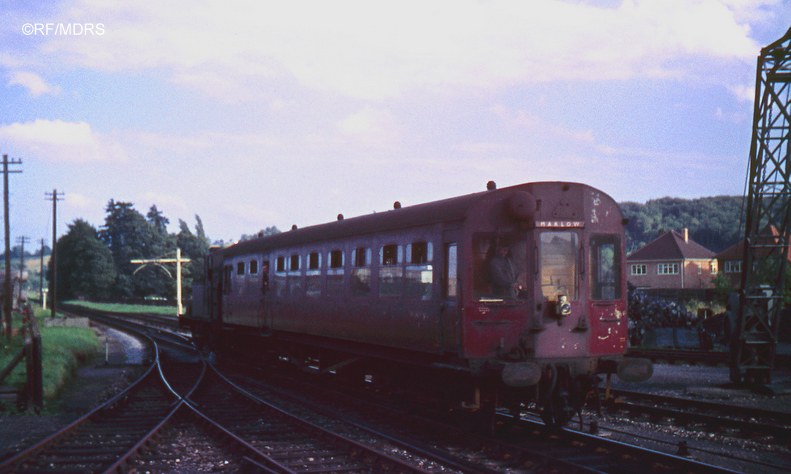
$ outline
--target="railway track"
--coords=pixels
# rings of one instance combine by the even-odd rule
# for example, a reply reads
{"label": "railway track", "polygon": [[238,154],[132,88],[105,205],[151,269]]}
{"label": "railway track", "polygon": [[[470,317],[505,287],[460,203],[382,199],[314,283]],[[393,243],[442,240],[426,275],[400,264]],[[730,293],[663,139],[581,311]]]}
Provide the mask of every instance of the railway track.
{"label": "railway track", "polygon": [[[177,467],[171,463],[177,460],[181,469],[193,462],[202,465],[213,463],[213,470],[229,472],[253,468],[271,472],[298,472],[302,469],[343,469],[347,466],[372,473],[384,469],[408,472],[423,472],[426,465],[433,469],[463,472],[505,472],[515,470],[552,470],[562,472],[732,472],[727,469],[696,462],[681,456],[663,455],[586,434],[567,431],[548,433],[541,425],[502,417],[502,422],[518,427],[506,442],[476,437],[445,424],[414,416],[420,410],[412,408],[410,413],[386,403],[376,403],[362,399],[353,401],[354,409],[343,408],[350,394],[342,392],[332,399],[333,408],[329,408],[326,391],[313,400],[311,409],[329,415],[358,420],[357,426],[395,446],[411,461],[401,465],[388,454],[374,452],[362,455],[359,434],[345,436],[351,447],[342,449],[336,447],[338,442],[324,439],[300,440],[299,432],[315,433],[317,428],[309,423],[306,428],[284,428],[283,422],[271,422],[275,435],[268,435],[263,411],[270,410],[261,400],[250,400],[250,392],[264,390],[258,399],[271,397],[271,389],[262,389],[251,384],[240,391],[229,386],[217,392],[226,383],[208,374],[203,387],[192,392],[188,366],[172,369],[161,369],[184,406],[171,417],[169,434],[158,434],[160,443],[146,442],[123,461],[142,470],[167,470]],[[690,425],[718,424],[716,416],[708,421],[689,421]],[[241,414],[234,412],[235,408],[249,405],[257,407]],[[192,455],[183,448],[184,444],[200,447]],[[761,428],[754,425],[743,432],[760,432]],[[198,455],[198,451],[211,452],[213,459]],[[187,377],[182,382],[174,379],[172,373]],[[684,407],[667,409],[683,413]],[[284,434],[288,434],[277,442],[271,440]],[[250,434],[251,423],[258,434]],[[651,415],[670,419],[670,415]],[[619,409],[630,413],[624,404]],[[779,430],[778,439],[786,436]]]}
{"label": "railway track", "polygon": [[648,415],[652,421],[682,427],[686,429],[714,433],[720,433],[747,438],[759,438],[765,443],[772,443],[782,446],[788,445],[791,438],[791,413],[775,411],[752,407],[738,407],[733,405],[700,400],[685,399],[625,390],[611,390],[611,394],[614,398],[608,407],[608,412],[633,419],[642,415]]}
{"label": "railway track", "polygon": [[213,451],[225,459],[218,470],[290,473],[309,472],[453,472],[457,470],[429,462],[418,453],[403,453],[396,457],[385,451],[357,441],[336,431],[307,420],[311,415],[295,415],[261,399],[252,396],[225,380],[194,354],[184,356],[184,345],[170,335],[165,343],[183,352],[175,358],[159,346],[157,356],[144,376],[130,388],[71,425],[0,464],[0,472],[109,472],[134,468],[147,469],[168,466],[167,460],[179,460],[179,470],[205,469],[206,459],[191,461],[184,456],[183,445],[185,438],[191,446],[211,446]]}
{"label": "railway track", "polygon": [[313,410],[332,413],[363,429],[388,437],[397,442],[431,452],[438,456],[454,457],[476,472],[614,472],[677,472],[681,473],[734,472],[729,469],[703,463],[676,455],[663,453],[570,430],[548,431],[543,424],[522,419],[516,420],[505,415],[499,417],[502,423],[511,427],[506,441],[482,437],[458,427],[453,416],[443,420],[437,419],[436,413],[427,414],[426,406],[400,406],[387,396],[387,400],[373,401],[370,393],[375,389],[352,392],[346,387],[339,389],[329,389],[302,378],[298,380],[279,375],[270,383],[259,382],[247,376],[243,377],[249,390],[267,394],[274,391],[281,396],[294,397],[304,404],[309,404]]}

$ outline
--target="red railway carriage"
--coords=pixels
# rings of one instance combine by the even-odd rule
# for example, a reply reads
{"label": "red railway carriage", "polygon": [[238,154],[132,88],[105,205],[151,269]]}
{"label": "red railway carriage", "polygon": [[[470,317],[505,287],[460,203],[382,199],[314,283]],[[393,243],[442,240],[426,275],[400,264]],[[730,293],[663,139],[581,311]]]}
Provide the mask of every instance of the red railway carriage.
{"label": "red railway carriage", "polygon": [[596,374],[617,372],[621,378],[635,382],[649,378],[652,370],[649,361],[623,359],[628,337],[626,282],[624,276],[624,221],[617,204],[603,192],[579,183],[549,182],[526,184],[382,212],[258,238],[211,252],[207,257],[207,281],[194,287],[191,314],[181,319],[198,340],[223,350],[236,349],[254,353],[273,353],[301,365],[313,365],[318,371],[373,376],[373,380],[419,381],[446,387],[468,407],[494,409],[499,403],[516,410],[533,397],[549,423],[564,424],[596,383]]}

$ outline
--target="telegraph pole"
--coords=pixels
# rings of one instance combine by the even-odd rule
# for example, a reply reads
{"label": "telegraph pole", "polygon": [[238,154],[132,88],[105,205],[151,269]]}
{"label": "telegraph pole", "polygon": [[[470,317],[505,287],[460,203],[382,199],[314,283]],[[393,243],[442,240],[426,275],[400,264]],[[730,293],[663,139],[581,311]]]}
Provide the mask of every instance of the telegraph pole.
{"label": "telegraph pole", "polygon": [[52,193],[45,193],[48,200],[52,200],[53,204],[53,244],[51,256],[52,262],[52,279],[49,292],[51,295],[51,318],[55,318],[56,314],[55,301],[56,303],[57,273],[57,201],[62,201],[63,192],[59,192],[54,188]]}
{"label": "telegraph pole", "polygon": [[11,338],[12,327],[11,309],[12,311],[11,284],[10,236],[8,177],[9,173],[21,173],[21,170],[8,170],[9,165],[22,164],[21,160],[8,159],[8,155],[3,154],[3,168],[2,172],[4,176],[4,212],[5,244],[5,295],[3,307],[5,326],[5,335],[7,339]]}
{"label": "telegraph pole", "polygon": [[18,302],[21,301],[22,295],[22,284],[24,268],[24,244],[30,241],[29,237],[23,236],[21,237],[17,237],[17,243],[21,243],[20,264],[19,270],[18,289]]}
{"label": "telegraph pole", "polygon": [[44,270],[43,271],[44,257],[43,253],[44,251],[45,239],[43,238],[39,240],[41,244],[40,257],[40,264],[39,293],[39,297],[43,305],[45,305],[43,294],[43,290]]}

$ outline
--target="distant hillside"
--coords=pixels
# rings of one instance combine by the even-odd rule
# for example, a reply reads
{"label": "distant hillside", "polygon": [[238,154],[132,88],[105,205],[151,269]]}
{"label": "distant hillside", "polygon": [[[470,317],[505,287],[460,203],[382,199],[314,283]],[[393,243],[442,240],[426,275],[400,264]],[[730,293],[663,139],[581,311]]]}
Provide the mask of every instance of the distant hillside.
{"label": "distant hillside", "polygon": [[620,203],[621,211],[629,221],[626,227],[627,237],[626,248],[629,253],[652,241],[663,233],[672,230],[679,231],[688,227],[691,240],[718,254],[743,238],[743,222],[741,217],[743,196],[718,196],[690,200],[667,197],[649,201],[644,204],[629,202]]}

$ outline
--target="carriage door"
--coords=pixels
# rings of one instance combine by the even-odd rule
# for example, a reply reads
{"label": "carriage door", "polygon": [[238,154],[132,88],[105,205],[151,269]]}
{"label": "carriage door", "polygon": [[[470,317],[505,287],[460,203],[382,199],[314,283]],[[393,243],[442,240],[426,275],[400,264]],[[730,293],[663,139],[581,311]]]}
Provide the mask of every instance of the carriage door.
{"label": "carriage door", "polygon": [[261,275],[259,293],[259,301],[257,313],[257,324],[261,332],[265,334],[271,334],[271,320],[272,318],[270,304],[270,291],[269,278],[270,268],[269,259],[262,260]]}
{"label": "carriage door", "polygon": [[441,301],[439,309],[440,331],[441,344],[444,352],[458,352],[460,347],[460,338],[459,305],[461,284],[459,274],[460,239],[461,233],[458,229],[443,232],[442,253],[442,262],[440,267],[441,275],[440,281],[442,286],[441,291]]}

